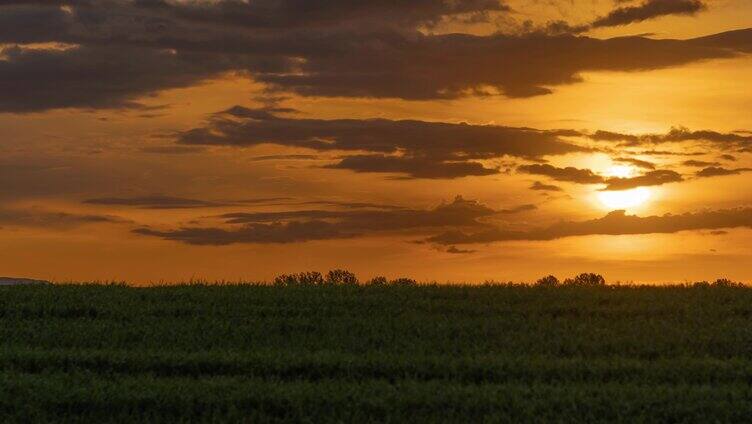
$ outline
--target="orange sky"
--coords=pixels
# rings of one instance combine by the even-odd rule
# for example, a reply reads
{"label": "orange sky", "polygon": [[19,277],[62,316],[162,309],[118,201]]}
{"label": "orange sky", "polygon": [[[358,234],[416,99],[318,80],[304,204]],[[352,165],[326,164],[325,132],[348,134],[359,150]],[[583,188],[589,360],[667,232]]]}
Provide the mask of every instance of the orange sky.
{"label": "orange sky", "polygon": [[752,196],[752,117],[752,3],[742,0],[578,0],[563,2],[512,0],[322,2],[303,12],[299,0],[261,0],[256,2],[148,1],[108,0],[101,2],[3,2],[0,13],[0,275],[71,281],[118,279],[139,283],[192,279],[267,280],[280,273],[346,267],[364,278],[380,275],[442,281],[532,280],[545,274],[603,273],[609,281],[677,282],[724,277],[751,282]]}

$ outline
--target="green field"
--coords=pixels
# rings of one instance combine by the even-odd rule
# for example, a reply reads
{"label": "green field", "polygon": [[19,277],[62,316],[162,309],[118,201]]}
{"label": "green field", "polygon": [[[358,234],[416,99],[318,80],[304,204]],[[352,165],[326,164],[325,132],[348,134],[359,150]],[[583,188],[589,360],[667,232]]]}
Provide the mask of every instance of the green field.
{"label": "green field", "polygon": [[85,285],[81,286],[0,287],[0,422],[61,421],[110,422],[200,421],[389,422],[570,422],[574,421],[669,422],[744,422],[752,418],[752,289],[733,287],[609,287],[443,286],[185,286],[142,288]]}

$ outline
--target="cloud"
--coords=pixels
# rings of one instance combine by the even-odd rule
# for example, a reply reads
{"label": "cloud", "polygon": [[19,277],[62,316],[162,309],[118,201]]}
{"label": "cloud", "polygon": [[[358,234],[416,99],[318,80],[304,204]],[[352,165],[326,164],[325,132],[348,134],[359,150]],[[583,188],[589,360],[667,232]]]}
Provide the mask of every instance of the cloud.
{"label": "cloud", "polygon": [[298,205],[316,205],[340,207],[350,209],[361,209],[365,208],[393,210],[401,209],[405,209],[404,207],[392,205],[366,202],[339,201],[333,200],[317,200],[315,201],[308,201],[296,203]]}
{"label": "cloud", "polygon": [[445,17],[463,14],[509,11],[508,7],[498,0],[468,0],[458,1],[430,0],[419,0],[408,2],[399,2],[384,0],[373,0],[353,2],[340,0],[317,1],[314,5],[307,0],[255,0],[251,3],[237,0],[227,0],[216,2],[205,2],[191,1],[185,2],[159,0],[151,2],[140,2],[140,6],[174,16],[198,22],[222,25],[234,25],[242,28],[267,29],[328,28],[332,26],[349,26],[382,27],[386,25],[398,28],[402,26],[412,26],[435,23]]}
{"label": "cloud", "polygon": [[525,204],[519,206],[508,209],[497,210],[496,213],[502,215],[515,214],[530,211],[536,210],[539,208],[533,204]]}
{"label": "cloud", "polygon": [[708,211],[678,215],[670,215],[641,217],[627,214],[623,211],[614,211],[602,218],[577,222],[561,222],[542,228],[526,230],[510,230],[498,228],[487,229],[476,233],[465,233],[461,231],[451,231],[428,238],[426,241],[444,245],[468,244],[526,240],[535,241],[544,241],[577,236],[600,235],[633,235],[637,234],[674,233],[691,230],[713,230],[727,228],[752,228],[752,208],[733,209]]}
{"label": "cloud", "polygon": [[600,184],[605,182],[605,178],[588,169],[580,169],[572,167],[559,168],[548,164],[533,164],[519,166],[517,171],[529,174],[547,176],[557,181],[570,182],[581,184]]}
{"label": "cloud", "polygon": [[218,216],[225,223],[226,227],[187,227],[163,231],[150,228],[141,228],[134,231],[138,234],[159,237],[163,239],[198,245],[223,245],[239,243],[284,243],[347,238],[385,233],[406,232],[413,233],[446,228],[482,228],[490,225],[483,221],[497,215],[525,212],[532,209],[530,205],[504,210],[494,210],[475,201],[466,200],[459,196],[452,202],[429,209],[353,210],[298,210],[274,212],[231,213]]}
{"label": "cloud", "polygon": [[563,154],[589,150],[560,139],[561,131],[549,131],[492,125],[478,125],[410,120],[362,119],[343,119],[331,120],[292,118],[283,117],[268,109],[252,109],[236,106],[213,116],[204,126],[179,133],[176,138],[179,144],[195,146],[218,145],[246,147],[264,144],[271,144],[329,152],[339,151],[371,153],[347,156],[326,167],[363,172],[404,174],[412,178],[454,178],[497,174],[499,169],[487,167],[476,161],[509,156],[528,158]]}
{"label": "cloud", "polygon": [[681,163],[685,166],[696,167],[703,167],[718,166],[721,164],[717,162],[712,162],[696,160],[688,160]]}
{"label": "cloud", "polygon": [[314,160],[319,158],[315,155],[295,154],[288,154],[284,155],[272,155],[260,156],[249,159],[252,161],[280,161],[303,160]]}
{"label": "cloud", "polygon": [[518,171],[536,175],[540,175],[547,176],[557,181],[570,182],[580,184],[606,184],[602,191],[616,191],[627,190],[639,187],[661,185],[674,182],[679,182],[683,181],[682,176],[674,171],[666,170],[659,170],[651,171],[639,176],[627,178],[620,178],[614,177],[610,178],[599,175],[588,169],[582,169],[571,167],[560,168],[547,164],[533,164],[518,167]]}
{"label": "cloud", "polygon": [[530,187],[531,190],[540,191],[547,191],[558,192],[563,191],[563,189],[555,185],[553,185],[545,184],[539,181],[535,181]]}
{"label": "cloud", "polygon": [[623,158],[618,158],[612,159],[616,162],[621,163],[625,163],[633,165],[640,168],[651,170],[655,170],[657,166],[651,162],[633,158],[621,157]]}
{"label": "cloud", "polygon": [[710,47],[690,40],[659,40],[642,37],[613,38],[604,40],[581,36],[511,35],[496,34],[485,36],[462,34],[420,35],[404,38],[381,39],[374,43],[361,45],[358,53],[343,51],[324,57],[309,58],[297,73],[263,75],[259,78],[273,87],[306,96],[330,96],[396,98],[419,100],[456,98],[471,95],[494,95],[500,93],[513,98],[522,98],[550,94],[553,86],[574,84],[582,81],[581,73],[589,71],[614,71],[633,72],[678,66],[706,59],[735,57],[738,53],[734,50],[715,46]]}
{"label": "cloud", "polygon": [[214,202],[192,199],[167,196],[160,196],[151,196],[123,198],[103,198],[87,199],[82,203],[94,205],[121,206],[127,206],[150,209],[179,209],[194,208],[215,207],[228,206],[228,203]]}
{"label": "cloud", "polygon": [[601,130],[599,130],[589,136],[591,139],[599,141],[623,141],[631,143],[635,143],[640,141],[640,137],[637,135],[620,133]]}
{"label": "cloud", "polygon": [[473,250],[460,249],[455,246],[451,246],[445,250],[446,253],[457,254],[471,254],[476,252],[477,251]]}
{"label": "cloud", "polygon": [[430,158],[410,157],[400,157],[380,155],[356,155],[345,157],[336,164],[325,166],[331,169],[346,169],[358,172],[405,174],[412,178],[441,179],[450,179],[471,176],[485,176],[499,173],[498,169],[488,168],[477,162],[464,161],[454,162],[439,161]]}
{"label": "cloud", "polygon": [[155,154],[191,154],[200,153],[204,151],[204,149],[200,147],[190,146],[167,145],[165,146],[150,146],[141,148],[140,151],[144,153]]}
{"label": "cloud", "polygon": [[648,0],[637,6],[628,6],[616,8],[606,15],[592,22],[590,27],[594,28],[620,26],[626,25],[669,15],[693,15],[706,9],[705,2],[698,0]]}
{"label": "cloud", "polygon": [[113,223],[123,223],[128,221],[118,217],[106,215],[80,214],[54,211],[38,208],[28,208],[26,209],[0,209],[0,225],[27,227],[61,229],[68,229],[90,224]]}
{"label": "cloud", "polygon": [[116,197],[88,199],[83,201],[84,204],[111,206],[125,206],[146,209],[183,209],[206,208],[234,206],[252,204],[263,204],[291,200],[289,197],[275,197],[237,200],[233,201],[210,201],[176,197],[171,196],[151,195],[153,196],[131,197]]}
{"label": "cloud", "polygon": [[590,138],[597,141],[622,142],[623,145],[630,146],[637,146],[653,144],[678,143],[690,141],[706,142],[711,144],[720,149],[740,149],[752,145],[752,136],[735,133],[725,133],[709,130],[703,130],[693,131],[689,129],[681,127],[674,127],[664,134],[644,134],[640,135],[632,134],[627,134],[604,131],[598,131],[588,136]]}
{"label": "cloud", "polygon": [[260,244],[281,243],[289,243],[316,240],[339,239],[353,237],[355,234],[341,232],[334,224],[322,221],[309,221],[305,222],[276,223],[266,224],[250,224],[237,229],[209,228],[185,228],[169,231],[160,231],[147,228],[136,229],[133,233],[149,236],[159,237],[168,240],[181,242],[196,245],[227,245],[239,243],[256,243]]}
{"label": "cloud", "polygon": [[705,168],[697,172],[697,177],[712,177],[721,176],[738,175],[744,172],[752,171],[752,168],[746,168],[728,169],[714,166]]}
{"label": "cloud", "polygon": [[[574,25],[562,20],[551,21],[541,28],[533,31],[540,33],[552,35],[563,34],[577,34],[586,32],[597,28],[622,26],[671,15],[692,16],[707,9],[707,5],[702,0],[647,0],[638,5],[617,7],[607,14],[585,24]],[[618,0],[619,4],[627,1]]]}
{"label": "cloud", "polygon": [[214,54],[125,47],[80,46],[64,50],[38,49],[15,47],[3,50],[7,60],[0,60],[0,91],[4,92],[0,99],[0,112],[36,112],[50,109],[71,108],[99,109],[104,108],[144,108],[137,99],[158,91],[173,88],[189,87],[237,65],[242,65],[244,60],[220,57]]}
{"label": "cloud", "polygon": [[648,172],[640,176],[628,178],[609,178],[604,182],[607,184],[603,191],[618,191],[627,190],[639,187],[664,185],[665,184],[684,181],[683,177],[675,171],[667,170],[658,170]]}
{"label": "cloud", "polygon": [[[639,37],[600,39],[582,36],[531,34],[431,34],[420,30],[453,15],[505,12],[505,5],[489,0],[453,2],[430,0],[395,2],[383,0],[305,2],[290,0],[196,2],[103,0],[66,2],[68,10],[53,2],[0,4],[0,43],[15,46],[4,49],[0,66],[0,111],[21,113],[63,108],[139,108],[141,99],[167,89],[186,87],[230,73],[264,83],[269,90],[306,96],[392,98],[420,100],[503,94],[510,97],[528,97],[552,93],[552,87],[580,82],[584,72],[601,71],[637,72],[683,65],[702,60],[733,57],[752,50],[752,29],[687,40],[664,40]],[[28,48],[29,44],[56,46]]]}

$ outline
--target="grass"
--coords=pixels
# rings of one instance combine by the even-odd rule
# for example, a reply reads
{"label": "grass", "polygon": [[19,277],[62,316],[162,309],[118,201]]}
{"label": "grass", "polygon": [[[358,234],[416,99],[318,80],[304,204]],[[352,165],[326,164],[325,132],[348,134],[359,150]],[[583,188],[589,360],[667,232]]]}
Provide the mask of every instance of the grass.
{"label": "grass", "polygon": [[142,288],[83,285],[78,286],[0,287],[0,422],[57,421],[79,422],[274,421],[317,422],[518,422],[522,421],[711,422],[743,422],[752,414],[752,289],[737,287],[648,287],[412,286],[185,286]]}

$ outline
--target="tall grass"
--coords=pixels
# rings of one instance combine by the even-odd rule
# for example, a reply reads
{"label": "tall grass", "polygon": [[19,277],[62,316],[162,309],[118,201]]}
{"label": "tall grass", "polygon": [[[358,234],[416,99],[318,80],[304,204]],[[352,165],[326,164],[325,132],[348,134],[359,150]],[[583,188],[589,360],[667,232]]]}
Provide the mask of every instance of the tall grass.
{"label": "tall grass", "polygon": [[401,283],[353,284],[346,275],[336,274],[337,284],[231,285],[212,286],[199,284],[145,288],[92,285],[0,288],[0,422],[58,421],[307,421],[312,422],[425,421],[686,421],[705,422],[742,421],[752,415],[752,290],[731,284],[654,287],[571,284],[450,286]]}

